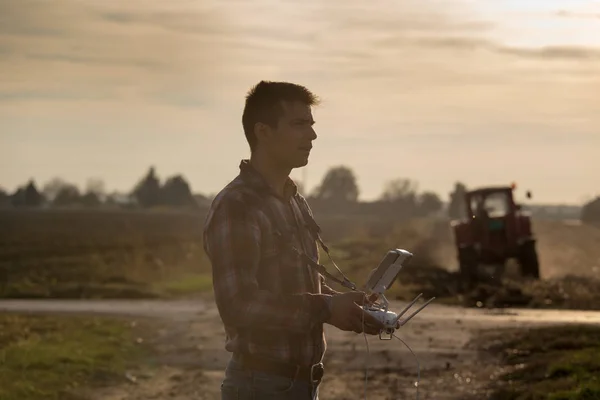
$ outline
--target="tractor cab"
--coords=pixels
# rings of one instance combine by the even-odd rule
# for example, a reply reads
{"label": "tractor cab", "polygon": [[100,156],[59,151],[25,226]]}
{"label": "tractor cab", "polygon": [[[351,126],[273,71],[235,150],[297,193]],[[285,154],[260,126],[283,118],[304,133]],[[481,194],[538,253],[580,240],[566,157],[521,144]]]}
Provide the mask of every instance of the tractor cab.
{"label": "tractor cab", "polygon": [[489,189],[472,191],[467,194],[467,204],[473,216],[498,217],[503,217],[510,213],[511,207],[513,203],[512,196],[512,190],[503,188],[497,189]]}
{"label": "tractor cab", "polygon": [[475,231],[482,241],[486,242],[495,238],[497,242],[494,247],[510,245],[506,242],[508,238],[507,229],[514,229],[511,223],[514,215],[518,212],[518,208],[514,202],[511,188],[488,188],[467,192],[466,199],[467,215],[471,215],[471,223]]}
{"label": "tractor cab", "polygon": [[[465,198],[468,214],[475,218],[479,217],[490,218],[504,218],[522,210],[522,206],[518,204],[514,201],[513,193],[515,185],[508,187],[501,187],[485,188],[471,191],[467,193]],[[526,195],[529,200],[531,197],[529,190]]]}

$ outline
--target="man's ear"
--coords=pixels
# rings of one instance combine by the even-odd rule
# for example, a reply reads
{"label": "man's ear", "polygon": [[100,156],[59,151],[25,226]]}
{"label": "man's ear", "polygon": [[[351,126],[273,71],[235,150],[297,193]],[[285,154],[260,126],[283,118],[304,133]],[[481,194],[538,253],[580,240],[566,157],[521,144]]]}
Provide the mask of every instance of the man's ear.
{"label": "man's ear", "polygon": [[260,122],[259,122],[255,124],[254,128],[254,132],[258,143],[266,141],[270,139],[272,135],[272,128],[268,125],[264,123]]}

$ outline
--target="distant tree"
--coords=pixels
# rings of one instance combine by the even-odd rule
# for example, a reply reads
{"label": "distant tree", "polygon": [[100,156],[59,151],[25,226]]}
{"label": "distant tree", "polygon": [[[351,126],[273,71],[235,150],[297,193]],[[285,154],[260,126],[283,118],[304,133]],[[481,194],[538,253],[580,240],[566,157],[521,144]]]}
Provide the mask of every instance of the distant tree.
{"label": "distant tree", "polygon": [[380,197],[380,200],[386,202],[400,202],[410,204],[415,204],[417,199],[417,192],[418,184],[410,179],[399,178],[390,181],[385,184],[383,192]]}
{"label": "distant tree", "polygon": [[80,204],[85,207],[97,207],[101,205],[106,200],[105,185],[102,179],[96,178],[91,178],[87,180],[86,185],[85,193],[80,196]]}
{"label": "distant tree", "polygon": [[595,199],[590,201],[583,206],[581,210],[581,214],[580,218],[583,223],[592,224],[600,224],[600,196]]}
{"label": "distant tree", "polygon": [[448,208],[448,215],[451,219],[455,219],[464,218],[466,213],[464,200],[467,189],[465,185],[460,182],[456,182],[453,192],[450,193],[450,200]]}
{"label": "distant tree", "polygon": [[38,190],[33,180],[30,180],[27,185],[25,189],[25,197],[26,205],[30,206],[35,207],[41,206],[44,202],[44,197]]}
{"label": "distant tree", "polygon": [[97,198],[101,198],[105,196],[105,186],[104,181],[98,178],[91,178],[87,180],[86,184],[85,193],[88,194],[95,194]]}
{"label": "distant tree", "polygon": [[151,167],[146,175],[135,187],[132,193],[132,197],[136,200],[139,205],[143,207],[151,207],[159,205],[161,201],[161,191],[160,182],[156,174],[154,167]]}
{"label": "distant tree", "polygon": [[76,205],[81,204],[81,195],[79,190],[77,186],[73,184],[64,183],[62,187],[56,195],[52,201],[52,205],[58,207],[67,207]]}
{"label": "distant tree", "polygon": [[161,189],[161,196],[162,204],[173,206],[192,206],[196,205],[196,202],[190,188],[188,183],[180,174],[167,179],[164,185]]}
{"label": "distant tree", "polygon": [[441,210],[443,206],[443,202],[436,193],[430,192],[425,192],[421,194],[420,193],[418,202],[420,210],[425,215],[433,214]]}
{"label": "distant tree", "polygon": [[41,206],[44,202],[44,196],[38,191],[34,181],[30,180],[26,186],[18,188],[16,192],[11,196],[11,200],[12,204],[16,207],[37,207]]}
{"label": "distant tree", "polygon": [[11,203],[9,194],[2,188],[0,188],[0,207],[5,207],[10,206]]}
{"label": "distant tree", "polygon": [[194,199],[196,204],[200,207],[206,207],[210,206],[212,199],[205,195],[203,194],[197,193],[192,195]]}
{"label": "distant tree", "polygon": [[320,185],[314,191],[313,197],[319,200],[323,200],[334,203],[354,203],[358,201],[359,191],[356,178],[352,170],[345,166],[338,166],[330,169],[325,175]]}
{"label": "distant tree", "polygon": [[43,185],[42,192],[45,197],[49,202],[53,202],[56,197],[63,187],[70,185],[66,181],[59,177],[55,177]]}

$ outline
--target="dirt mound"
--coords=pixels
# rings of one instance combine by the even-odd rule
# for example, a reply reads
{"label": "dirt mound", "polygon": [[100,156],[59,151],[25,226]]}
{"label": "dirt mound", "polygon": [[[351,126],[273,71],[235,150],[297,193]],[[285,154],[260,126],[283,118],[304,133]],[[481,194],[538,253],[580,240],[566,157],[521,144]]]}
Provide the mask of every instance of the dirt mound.
{"label": "dirt mound", "polygon": [[419,293],[423,293],[425,297],[435,296],[439,301],[473,307],[512,307],[600,310],[600,228],[569,224],[562,221],[535,221],[535,231],[538,238],[538,251],[540,259],[542,280],[532,281],[519,278],[516,266],[509,263],[505,279],[495,283],[481,283],[468,292],[461,291],[455,252],[450,228],[446,221],[421,219],[395,224],[382,231],[382,225],[376,228],[365,226],[352,237],[335,243],[335,257],[343,270],[357,283],[363,282],[370,269],[375,268],[387,250],[398,247],[407,249],[415,254],[414,259],[402,270],[397,283],[389,290],[388,297],[400,300],[409,300]]}
{"label": "dirt mound", "polygon": [[549,280],[522,282],[506,280],[499,286],[481,285],[462,296],[463,305],[471,307],[487,307],[492,308],[515,307],[565,309],[600,310],[600,280],[596,279],[577,276],[568,276]]}
{"label": "dirt mound", "polygon": [[480,285],[470,292],[461,296],[464,306],[550,308],[600,310],[600,231],[597,227],[575,224],[565,221],[555,221],[539,220],[534,222],[534,229],[538,240],[537,244],[542,280],[538,281],[528,281],[506,278],[501,285]]}
{"label": "dirt mound", "polygon": [[390,290],[392,297],[398,300],[409,300],[419,293],[423,293],[425,297],[437,297],[438,301],[453,304],[458,304],[468,307],[503,308],[511,307],[524,308],[600,310],[600,279],[577,276],[569,276],[540,281],[518,280],[506,279],[496,284],[481,283],[469,291],[461,291],[458,272],[450,272],[443,268],[432,266],[428,267],[412,266],[407,266],[404,271],[399,284]]}

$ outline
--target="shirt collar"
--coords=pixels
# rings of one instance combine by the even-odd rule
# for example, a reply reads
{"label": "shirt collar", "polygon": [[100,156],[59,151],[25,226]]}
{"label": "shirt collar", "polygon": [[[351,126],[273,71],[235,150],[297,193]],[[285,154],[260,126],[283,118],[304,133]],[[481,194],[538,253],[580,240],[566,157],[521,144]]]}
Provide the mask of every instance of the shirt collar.
{"label": "shirt collar", "polygon": [[[251,186],[259,191],[268,192],[272,194],[277,195],[261,174],[251,165],[249,159],[243,159],[239,165],[241,177]],[[289,200],[298,193],[298,188],[291,178],[287,177],[284,187],[284,199]]]}

